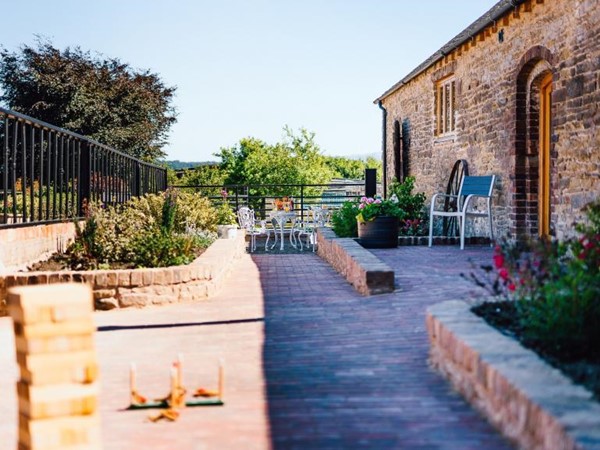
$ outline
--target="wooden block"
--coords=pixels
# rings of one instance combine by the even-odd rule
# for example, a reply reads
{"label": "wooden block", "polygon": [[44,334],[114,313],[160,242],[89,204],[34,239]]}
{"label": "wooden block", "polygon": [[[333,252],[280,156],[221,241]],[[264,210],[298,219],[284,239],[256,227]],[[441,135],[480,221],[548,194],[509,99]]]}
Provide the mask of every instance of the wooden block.
{"label": "wooden block", "polygon": [[97,383],[83,384],[78,384],[74,383],[68,384],[35,386],[19,381],[17,384],[17,390],[20,414],[31,419],[41,419],[64,416],[81,415],[89,415],[97,412],[97,403],[98,387]]}
{"label": "wooden block", "polygon": [[[45,448],[42,450],[102,450],[101,442],[97,444],[85,445],[77,445],[65,447],[64,446],[58,447],[49,448]],[[24,444],[19,442],[17,449],[20,450],[37,450],[37,448]]]}
{"label": "wooden block", "polygon": [[36,450],[56,449],[71,449],[77,446],[77,448],[100,448],[101,439],[100,432],[100,419],[98,414],[84,416],[76,416],[45,419],[31,420],[24,416],[19,416],[19,440],[20,444]]}
{"label": "wooden block", "polygon": [[30,325],[24,325],[20,323],[14,322],[14,331],[16,336],[21,336],[26,339],[39,338],[48,338],[60,336],[67,336],[87,334],[91,334],[96,331],[96,327],[91,315],[87,318],[82,318],[76,321],[72,321],[57,323],[41,323]]}
{"label": "wooden block", "polygon": [[33,354],[48,353],[58,353],[74,351],[94,350],[94,339],[93,334],[89,334],[60,336],[43,338],[31,338],[27,339],[22,336],[15,336],[15,344],[17,352]]}
{"label": "wooden block", "polygon": [[93,298],[90,286],[83,284],[74,283],[72,284],[59,284],[16,287],[8,290],[7,303],[8,311],[15,322],[26,324],[61,322],[76,320],[90,316],[93,311]]}
{"label": "wooden block", "polygon": [[20,368],[21,380],[33,385],[42,385],[68,383],[90,383],[94,381],[98,378],[98,366],[95,352],[91,351],[52,353],[30,354],[17,351],[17,362]]}

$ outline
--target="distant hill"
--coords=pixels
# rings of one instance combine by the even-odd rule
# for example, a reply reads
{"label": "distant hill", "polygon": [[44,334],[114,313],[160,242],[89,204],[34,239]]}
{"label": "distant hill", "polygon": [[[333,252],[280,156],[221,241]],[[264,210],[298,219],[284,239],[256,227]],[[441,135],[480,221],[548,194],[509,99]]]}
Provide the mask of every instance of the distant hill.
{"label": "distant hill", "polygon": [[195,167],[207,165],[218,165],[218,162],[213,161],[191,162],[176,160],[165,160],[160,163],[165,164],[170,168],[176,170],[193,168]]}

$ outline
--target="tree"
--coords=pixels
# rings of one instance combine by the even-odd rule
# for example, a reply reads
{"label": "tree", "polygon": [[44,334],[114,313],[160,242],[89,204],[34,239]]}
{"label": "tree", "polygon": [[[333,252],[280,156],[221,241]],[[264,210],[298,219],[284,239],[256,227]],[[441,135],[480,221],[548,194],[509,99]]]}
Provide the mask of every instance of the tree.
{"label": "tree", "polygon": [[[300,188],[291,186],[272,188],[262,186],[266,185],[297,184],[324,184],[329,182],[334,175],[332,170],[326,165],[326,158],[314,141],[314,134],[302,128],[298,135],[288,128],[284,128],[285,137],[283,142],[270,145],[261,140],[254,138],[243,138],[236,146],[228,148],[222,148],[217,155],[222,161],[221,168],[227,173],[226,184],[232,184],[251,185],[249,194],[259,196],[270,195],[279,196],[300,195]],[[309,188],[304,191],[304,195],[318,195],[323,189]]]}
{"label": "tree", "polygon": [[50,42],[38,39],[36,46],[22,46],[18,52],[10,52],[3,48],[0,52],[0,84],[4,90],[0,98],[10,109],[75,132],[144,160],[153,161],[164,156],[163,148],[169,130],[176,120],[176,113],[172,104],[175,88],[165,86],[158,75],[147,70],[135,70],[118,59],[94,56],[78,47],[61,50],[54,47]]}
{"label": "tree", "polygon": [[201,165],[197,167],[181,171],[177,173],[172,169],[168,169],[168,184],[179,186],[216,186],[212,188],[202,188],[200,191],[195,188],[179,188],[195,192],[199,192],[204,195],[209,196],[221,196],[222,187],[225,183],[226,178],[226,174],[219,165],[207,164],[209,165]]}
{"label": "tree", "polygon": [[360,180],[364,178],[365,168],[373,168],[377,169],[378,178],[381,178],[381,169],[382,165],[380,160],[369,156],[366,160],[358,159],[353,159],[342,157],[327,157],[326,162],[329,167],[333,170],[338,177],[348,179]]}

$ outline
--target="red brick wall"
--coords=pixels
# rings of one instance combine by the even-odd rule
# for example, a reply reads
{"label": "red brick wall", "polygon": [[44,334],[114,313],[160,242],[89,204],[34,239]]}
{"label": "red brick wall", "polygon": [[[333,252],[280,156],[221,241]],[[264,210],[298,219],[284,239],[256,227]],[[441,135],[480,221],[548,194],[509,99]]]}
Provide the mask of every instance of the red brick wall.
{"label": "red brick wall", "polygon": [[[453,162],[462,158],[468,160],[471,174],[495,173],[498,177],[498,188],[494,202],[495,226],[500,235],[524,231],[529,234],[536,233],[537,189],[535,174],[537,167],[537,137],[531,131],[536,124],[524,119],[523,112],[536,110],[527,93],[528,89],[535,89],[536,77],[545,70],[553,73],[551,173],[551,225],[558,236],[569,233],[574,220],[581,217],[581,207],[600,196],[600,10],[595,0],[540,0],[528,2],[487,28],[468,43],[460,47],[382,101],[388,112],[388,179],[392,178],[394,167],[393,142],[394,120],[400,120],[409,141],[409,172],[417,178],[417,188],[429,194],[444,190]],[[434,135],[434,81],[454,72],[456,80],[456,131],[453,136],[437,139]],[[500,43],[498,35],[502,29],[504,40]]]}

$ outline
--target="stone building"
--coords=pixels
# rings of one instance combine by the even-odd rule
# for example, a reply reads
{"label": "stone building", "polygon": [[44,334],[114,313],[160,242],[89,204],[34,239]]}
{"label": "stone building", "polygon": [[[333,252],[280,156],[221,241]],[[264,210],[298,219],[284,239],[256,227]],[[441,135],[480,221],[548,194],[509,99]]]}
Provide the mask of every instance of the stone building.
{"label": "stone building", "polygon": [[600,197],[600,6],[597,0],[501,0],[485,14],[410,73],[375,100],[383,111],[384,129],[384,169],[386,183],[410,174],[416,176],[417,188],[430,195],[444,190],[455,160],[467,160],[470,175],[497,174],[494,203],[495,232],[500,236],[510,234],[514,236],[555,234],[560,237],[570,233],[574,221],[582,218],[582,206]]}

